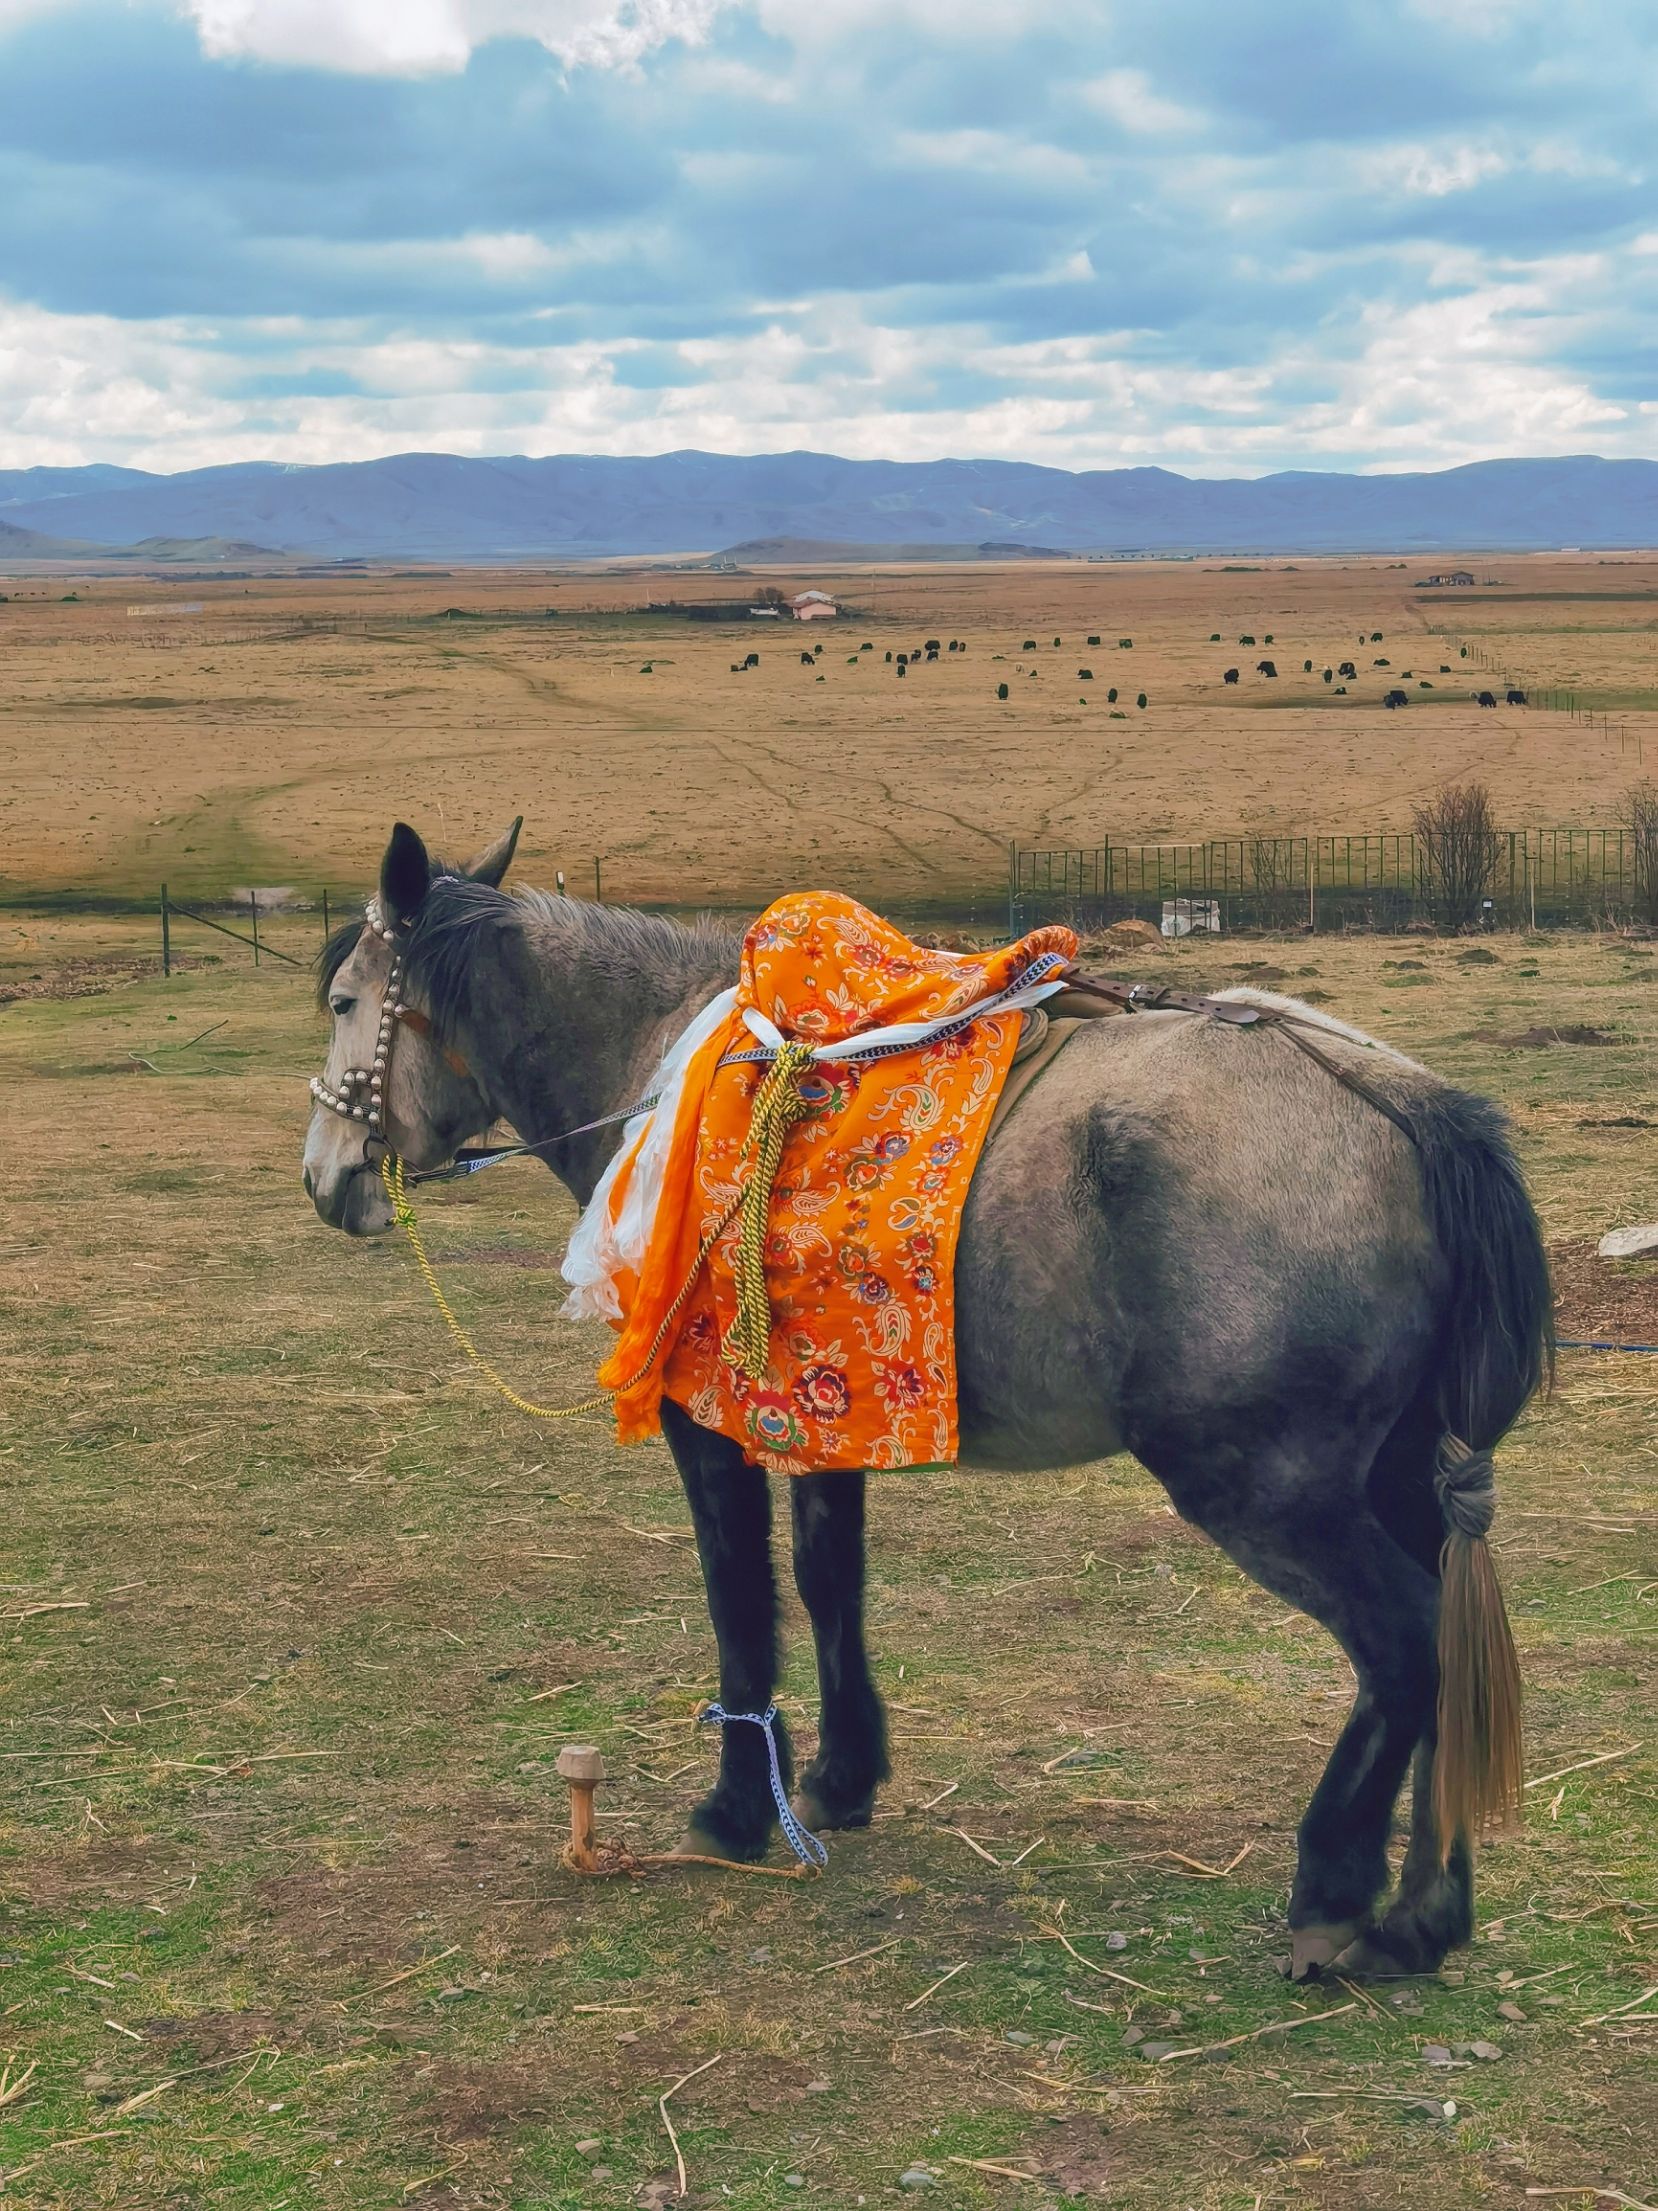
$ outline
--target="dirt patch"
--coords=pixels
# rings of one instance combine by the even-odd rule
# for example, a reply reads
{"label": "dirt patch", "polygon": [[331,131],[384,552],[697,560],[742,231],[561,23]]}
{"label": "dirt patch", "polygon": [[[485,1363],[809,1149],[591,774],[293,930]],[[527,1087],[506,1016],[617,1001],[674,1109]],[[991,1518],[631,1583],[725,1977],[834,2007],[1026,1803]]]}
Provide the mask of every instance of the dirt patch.
{"label": "dirt patch", "polygon": [[[64,961],[53,968],[0,984],[0,1005],[26,1001],[63,1001],[105,994],[137,982],[160,977],[163,963],[158,956],[149,958],[81,957]],[[218,962],[174,956],[172,963],[174,972],[195,971]]]}
{"label": "dirt patch", "polygon": [[1519,1033],[1505,1035],[1494,1031],[1475,1031],[1471,1040],[1496,1045],[1508,1049],[1540,1049],[1555,1045],[1586,1047],[1610,1046],[1619,1040],[1610,1033],[1586,1024],[1568,1024],[1557,1026],[1535,1026]]}
{"label": "dirt patch", "polygon": [[205,2012],[189,2017],[161,2017],[146,2021],[143,2031],[148,2038],[166,2045],[171,2060],[187,2054],[202,2065],[271,2043],[290,2046],[295,2038],[291,2026],[280,2024],[275,2015],[264,2011],[220,2011]]}
{"label": "dirt patch", "polygon": [[1039,2164],[1041,2175],[1067,2198],[1085,2200],[1104,2197],[1121,2175],[1122,2159],[1105,2126],[1092,2115],[1077,2115],[1051,2126],[1031,2143],[1032,2156]]}
{"label": "dirt patch", "polygon": [[1658,1261],[1610,1261],[1599,1257],[1592,1239],[1579,1239],[1551,1246],[1549,1257],[1555,1285],[1557,1333],[1566,1340],[1658,1343]]}
{"label": "dirt patch", "polygon": [[432,2064],[426,2073],[427,2119],[438,2139],[452,2143],[475,2142],[516,2131],[529,2124],[545,2120],[557,2100],[549,2094],[549,2070],[545,2060],[516,2061],[497,2056],[486,2061],[444,2061]]}
{"label": "dirt patch", "polygon": [[322,1965],[393,1968],[415,1961],[430,1948],[429,1924],[487,1912],[499,1897],[519,1897],[540,1889],[559,1847],[547,1820],[497,1805],[484,1815],[469,1817],[463,1809],[379,1864],[337,1868],[315,1863],[296,1867],[257,1885],[258,1901],[283,1938]]}
{"label": "dirt patch", "polygon": [[69,1905],[120,1905],[149,1900],[170,1884],[189,1879],[193,1867],[181,1866],[178,1848],[138,1841],[104,1840],[79,1848],[61,1848],[13,1863],[4,1889],[9,1900],[43,1910],[57,1910]]}

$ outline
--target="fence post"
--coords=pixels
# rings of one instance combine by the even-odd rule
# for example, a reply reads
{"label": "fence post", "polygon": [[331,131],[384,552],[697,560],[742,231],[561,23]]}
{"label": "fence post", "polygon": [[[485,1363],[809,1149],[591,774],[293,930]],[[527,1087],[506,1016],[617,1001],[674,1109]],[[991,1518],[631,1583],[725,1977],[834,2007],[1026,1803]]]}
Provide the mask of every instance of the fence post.
{"label": "fence post", "polygon": [[598,856],[594,857],[595,902],[603,904],[602,877],[602,859]]}
{"label": "fence post", "polygon": [[1017,848],[1014,840],[1008,840],[1008,914],[1007,931],[1009,942],[1013,941],[1017,934],[1016,917],[1017,887]]}
{"label": "fence post", "polygon": [[249,896],[254,962],[256,969],[261,963],[261,958],[258,934],[258,913],[256,896],[250,889]]}
{"label": "fence post", "polygon": [[164,979],[170,977],[171,970],[170,951],[170,928],[167,884],[163,882],[160,889],[160,915],[163,970]]}
{"label": "fence post", "polygon": [[331,934],[330,910],[328,893],[325,886],[321,893],[321,898],[325,945]]}

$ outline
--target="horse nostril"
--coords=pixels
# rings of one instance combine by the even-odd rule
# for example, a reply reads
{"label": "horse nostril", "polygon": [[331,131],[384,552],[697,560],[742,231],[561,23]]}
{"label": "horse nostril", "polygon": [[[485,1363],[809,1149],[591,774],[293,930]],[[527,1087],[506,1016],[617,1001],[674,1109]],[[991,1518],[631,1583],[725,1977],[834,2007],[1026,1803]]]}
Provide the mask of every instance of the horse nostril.
{"label": "horse nostril", "polygon": [[314,1202],[315,1192],[312,1174],[309,1168],[305,1167],[302,1172],[302,1180],[305,1193]]}

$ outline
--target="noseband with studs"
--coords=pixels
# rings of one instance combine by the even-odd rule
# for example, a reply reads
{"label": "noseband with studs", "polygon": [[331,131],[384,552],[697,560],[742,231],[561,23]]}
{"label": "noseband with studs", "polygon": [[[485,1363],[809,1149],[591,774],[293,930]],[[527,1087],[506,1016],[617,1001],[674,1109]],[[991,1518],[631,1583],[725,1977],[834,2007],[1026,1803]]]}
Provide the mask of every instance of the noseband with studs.
{"label": "noseband with studs", "polygon": [[[411,1011],[400,999],[404,955],[394,949],[370,1068],[347,1068],[336,1089],[323,1076],[312,1077],[308,1089],[316,1102],[345,1120],[364,1125],[367,1135],[385,1142],[385,1090],[392,1042],[397,1022],[407,1018]],[[370,898],[365,909],[367,926],[386,944],[396,947],[397,931],[386,923],[379,899]]]}

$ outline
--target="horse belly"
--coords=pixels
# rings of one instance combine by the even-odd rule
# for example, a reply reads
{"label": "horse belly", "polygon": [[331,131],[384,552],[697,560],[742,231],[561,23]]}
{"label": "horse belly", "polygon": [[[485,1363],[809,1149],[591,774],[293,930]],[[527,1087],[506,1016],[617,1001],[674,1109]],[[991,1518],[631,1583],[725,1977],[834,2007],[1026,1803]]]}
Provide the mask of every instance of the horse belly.
{"label": "horse belly", "polygon": [[1110,1300],[1099,1297],[1097,1256],[1087,1228],[1064,1199],[1065,1179],[1046,1172],[1033,1160],[1031,1175],[1016,1172],[1011,1124],[1002,1149],[982,1162],[964,1215],[955,1275],[959,1464],[986,1470],[1031,1471],[1083,1464],[1124,1450],[1116,1403],[1127,1347]]}

